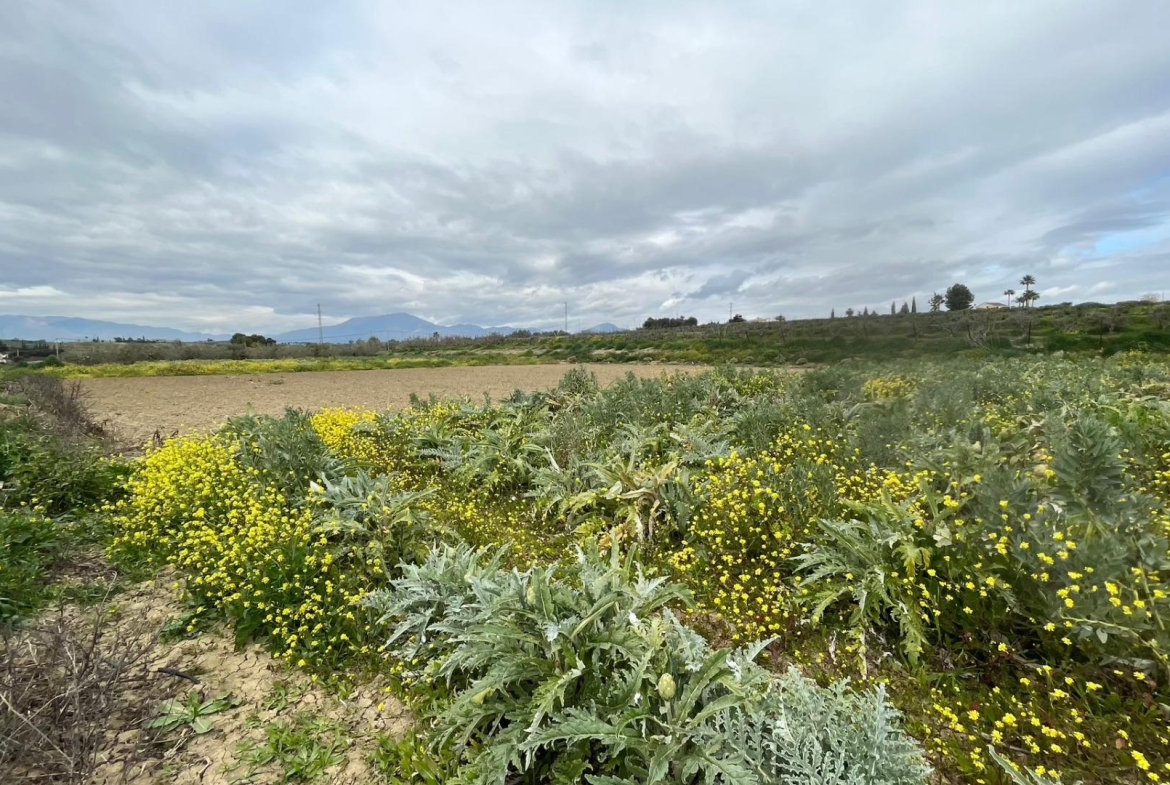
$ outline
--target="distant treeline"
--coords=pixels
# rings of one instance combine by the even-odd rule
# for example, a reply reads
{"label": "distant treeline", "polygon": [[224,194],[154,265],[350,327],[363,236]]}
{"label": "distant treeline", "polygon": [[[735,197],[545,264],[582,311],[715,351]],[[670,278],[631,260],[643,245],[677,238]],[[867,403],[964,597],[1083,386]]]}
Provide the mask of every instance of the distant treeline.
{"label": "distant treeline", "polygon": [[[479,364],[499,362],[661,362],[668,363],[768,365],[835,362],[855,357],[873,359],[967,354],[983,355],[1063,351],[1107,354],[1131,350],[1170,353],[1170,303],[1129,302],[1112,305],[1091,303],[993,309],[921,312],[888,316],[864,312],[853,317],[795,320],[775,319],[702,324],[692,317],[649,318],[640,329],[609,334],[521,333],[474,338],[433,336],[399,341],[370,339],[334,344],[282,344],[260,336],[246,336],[234,342],[60,343],[60,361],[70,364],[126,363],[175,360],[305,359],[327,357],[382,357],[449,364]],[[50,344],[42,344],[37,353],[45,355]]]}
{"label": "distant treeline", "polygon": [[644,329],[668,329],[686,327],[694,327],[698,325],[698,320],[694,317],[683,317],[678,317],[652,318],[647,318],[641,327]]}

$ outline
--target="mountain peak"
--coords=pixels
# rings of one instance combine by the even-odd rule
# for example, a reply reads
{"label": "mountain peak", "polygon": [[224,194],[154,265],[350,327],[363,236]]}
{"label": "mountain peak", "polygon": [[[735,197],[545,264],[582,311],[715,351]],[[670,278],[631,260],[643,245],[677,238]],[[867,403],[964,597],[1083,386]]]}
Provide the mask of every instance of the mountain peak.
{"label": "mountain peak", "polygon": [[583,333],[606,333],[621,332],[623,329],[609,322],[605,322],[581,331]]}
{"label": "mountain peak", "polygon": [[[496,333],[505,334],[515,331],[510,327],[485,328],[472,324],[440,325],[410,314],[401,312],[374,316],[355,317],[335,325],[323,327],[325,341],[345,342],[366,339],[375,336],[381,340],[405,340],[415,338],[428,338],[437,333],[444,337],[481,337]],[[271,337],[283,342],[315,342],[320,338],[317,327],[286,332]]]}

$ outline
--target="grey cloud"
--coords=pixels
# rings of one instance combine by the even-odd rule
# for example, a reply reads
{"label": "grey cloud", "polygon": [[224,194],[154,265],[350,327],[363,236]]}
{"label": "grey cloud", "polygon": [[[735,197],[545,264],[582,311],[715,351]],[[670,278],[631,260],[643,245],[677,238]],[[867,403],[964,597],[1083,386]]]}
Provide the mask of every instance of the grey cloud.
{"label": "grey cloud", "polygon": [[997,4],[926,9],[917,3],[820,5],[657,3],[620,9],[602,4],[458,3],[439,12],[428,4],[205,3],[176,6],[145,2],[50,0],[0,6],[0,312],[63,313],[191,328],[283,329],[314,324],[317,301],[336,319],[404,309],[447,322],[555,326],[567,299],[575,323],[638,323],[662,304],[721,319],[730,293],[745,316],[812,315],[924,296],[962,279],[989,300],[1028,271],[1065,296],[1133,297],[1156,287],[1169,271],[1165,247],[1154,240],[1102,259],[1096,245],[1126,231],[1170,232],[1170,54],[1161,38],[1170,24],[1170,5],[1132,2]]}
{"label": "grey cloud", "polygon": [[726,274],[711,277],[697,290],[691,296],[697,299],[702,299],[735,293],[751,275],[748,271],[737,270]]}

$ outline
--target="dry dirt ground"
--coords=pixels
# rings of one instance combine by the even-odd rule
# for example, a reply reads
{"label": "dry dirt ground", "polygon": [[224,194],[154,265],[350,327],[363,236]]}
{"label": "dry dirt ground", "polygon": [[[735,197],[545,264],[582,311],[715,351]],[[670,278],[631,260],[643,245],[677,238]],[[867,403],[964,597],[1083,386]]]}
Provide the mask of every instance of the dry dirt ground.
{"label": "dry dirt ground", "polygon": [[[408,404],[412,393],[425,397],[432,393],[441,397],[464,396],[479,400],[485,393],[499,400],[517,389],[536,390],[552,388],[573,365],[455,367],[447,368],[285,373],[225,376],[99,378],[83,380],[89,406],[96,420],[109,422],[125,440],[141,444],[157,431],[166,436],[176,432],[212,430],[231,416],[248,413],[279,415],[288,407],[312,409],[342,406],[381,409],[399,408]],[[694,372],[694,367],[626,364],[595,364],[586,366],[605,385],[631,372],[646,378],[676,371]]]}
{"label": "dry dirt ground", "polygon": [[[198,685],[161,674],[157,678],[174,682],[163,685],[171,696],[181,699],[197,689],[205,700],[230,694],[238,706],[210,717],[212,731],[196,736],[187,727],[158,736],[137,726],[114,734],[100,754],[93,785],[227,785],[231,783],[270,783],[286,781],[289,771],[277,761],[261,766],[269,729],[274,723],[297,725],[313,740],[302,745],[307,751],[314,742],[335,748],[335,761],[322,774],[322,782],[356,785],[376,780],[367,762],[380,734],[399,738],[411,725],[410,713],[376,684],[359,685],[344,697],[310,682],[308,675],[285,666],[255,644],[237,650],[227,632],[215,630],[175,643],[155,642],[148,667],[156,674],[161,667],[198,678]],[[137,585],[114,599],[114,608],[124,627],[118,634],[128,635],[157,634],[166,622],[183,613],[168,577]]]}

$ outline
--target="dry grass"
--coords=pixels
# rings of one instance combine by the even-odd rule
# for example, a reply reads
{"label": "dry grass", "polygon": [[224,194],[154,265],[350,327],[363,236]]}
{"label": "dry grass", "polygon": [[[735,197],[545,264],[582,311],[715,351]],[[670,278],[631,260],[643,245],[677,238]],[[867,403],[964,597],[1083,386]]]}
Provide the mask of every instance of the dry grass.
{"label": "dry grass", "polygon": [[[187,640],[159,641],[160,629],[184,613],[167,576],[136,585],[87,609],[63,604],[25,626],[0,631],[0,781],[4,785],[54,783],[104,785],[222,785],[242,781],[268,783],[290,779],[298,761],[330,741],[334,751],[314,778],[324,782],[358,785],[376,779],[367,764],[381,737],[399,738],[413,722],[407,709],[382,692],[383,683],[361,683],[339,694],[310,682],[309,676],[281,664],[256,644],[237,648],[228,634],[214,629]],[[148,728],[168,698],[184,701],[193,691],[205,698],[231,696],[234,708],[210,717],[213,729],[197,735],[189,725],[163,731]]]}
{"label": "dry grass", "polygon": [[76,380],[66,381],[48,375],[30,374],[9,381],[0,391],[8,398],[27,402],[32,411],[52,426],[53,430],[63,439],[69,442],[77,442],[88,439],[106,440],[112,437],[108,424],[96,421],[91,415],[86,391],[82,383]]}
{"label": "dry grass", "polygon": [[86,616],[64,606],[23,628],[6,630],[0,640],[0,769],[11,773],[8,781],[74,783],[87,782],[97,767],[99,752],[108,745],[111,735],[138,725],[167,686],[152,669],[155,638],[147,634],[131,634],[114,626],[105,603]]}

